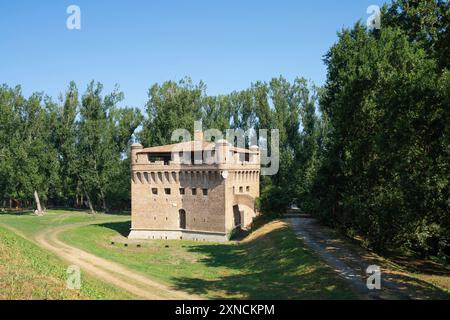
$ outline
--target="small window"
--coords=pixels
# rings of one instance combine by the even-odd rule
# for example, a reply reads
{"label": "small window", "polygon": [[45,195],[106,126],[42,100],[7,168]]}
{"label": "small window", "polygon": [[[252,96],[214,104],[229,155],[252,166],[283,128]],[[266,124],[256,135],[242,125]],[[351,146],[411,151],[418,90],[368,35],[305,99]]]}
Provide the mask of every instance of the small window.
{"label": "small window", "polygon": [[243,193],[243,187],[241,187],[243,186],[239,187],[239,192],[242,193]]}
{"label": "small window", "polygon": [[208,189],[202,189],[203,195],[203,196],[207,196],[208,194]]}
{"label": "small window", "polygon": [[165,188],[165,193],[166,195],[170,195],[171,193],[171,189],[169,188]]}
{"label": "small window", "polygon": [[197,189],[196,188],[192,188],[192,195],[196,195],[197,193]]}
{"label": "small window", "polygon": [[180,209],[179,212],[179,219],[180,229],[186,229],[186,211],[184,209]]}
{"label": "small window", "polygon": [[158,189],[156,188],[152,188],[152,193],[153,195],[157,195],[158,193]]}
{"label": "small window", "polygon": [[185,195],[185,189],[184,188],[181,188],[179,189],[180,195]]}
{"label": "small window", "polygon": [[250,186],[247,186],[246,188],[246,192],[250,192]]}

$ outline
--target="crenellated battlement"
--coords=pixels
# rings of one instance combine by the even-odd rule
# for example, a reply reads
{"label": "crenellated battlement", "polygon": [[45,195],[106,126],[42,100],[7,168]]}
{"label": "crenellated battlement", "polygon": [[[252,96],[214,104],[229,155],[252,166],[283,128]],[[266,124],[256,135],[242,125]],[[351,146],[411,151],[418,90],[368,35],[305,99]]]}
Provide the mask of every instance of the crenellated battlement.
{"label": "crenellated battlement", "polygon": [[178,170],[169,166],[165,166],[154,170],[139,170],[143,168],[136,168],[132,173],[132,178],[134,183],[161,184],[177,184],[181,183],[186,184],[196,184],[193,182],[204,181],[205,186],[209,182],[215,182],[227,179],[232,182],[252,182],[259,181],[260,170],[256,167],[239,170],[223,170],[207,168],[199,168],[196,166],[192,166],[192,168],[187,168],[183,167],[182,169]]}
{"label": "crenellated battlement", "polygon": [[131,162],[132,170],[136,168],[140,170],[143,168],[149,168],[165,170],[170,169],[177,170],[197,168],[203,170],[208,169],[213,170],[234,169],[238,170],[244,167],[250,170],[260,166],[260,160],[259,149],[255,146],[248,149],[236,148],[231,146],[224,139],[216,143],[204,143],[199,145],[198,142],[181,143],[167,146],[157,147],[144,149],[142,145],[138,144],[134,144],[131,149]]}

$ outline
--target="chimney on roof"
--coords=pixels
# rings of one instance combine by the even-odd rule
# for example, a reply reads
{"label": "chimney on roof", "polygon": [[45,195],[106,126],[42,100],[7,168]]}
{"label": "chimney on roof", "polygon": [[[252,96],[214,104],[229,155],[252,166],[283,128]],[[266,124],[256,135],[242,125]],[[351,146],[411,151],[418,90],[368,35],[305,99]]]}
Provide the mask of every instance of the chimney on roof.
{"label": "chimney on roof", "polygon": [[194,141],[203,141],[204,139],[204,135],[202,130],[200,129],[196,129],[194,132]]}
{"label": "chimney on roof", "polygon": [[202,122],[201,120],[197,120],[199,121],[194,121],[194,141],[204,142],[204,138]]}

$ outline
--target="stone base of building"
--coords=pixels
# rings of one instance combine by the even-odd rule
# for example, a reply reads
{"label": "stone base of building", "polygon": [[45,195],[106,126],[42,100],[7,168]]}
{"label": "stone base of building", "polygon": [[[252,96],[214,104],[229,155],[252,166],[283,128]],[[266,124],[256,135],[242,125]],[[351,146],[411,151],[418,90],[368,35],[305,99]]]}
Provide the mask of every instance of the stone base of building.
{"label": "stone base of building", "polygon": [[128,237],[129,239],[142,240],[190,240],[197,241],[220,242],[224,242],[229,241],[225,233],[207,232],[202,231],[180,230],[160,230],[138,229],[132,229]]}

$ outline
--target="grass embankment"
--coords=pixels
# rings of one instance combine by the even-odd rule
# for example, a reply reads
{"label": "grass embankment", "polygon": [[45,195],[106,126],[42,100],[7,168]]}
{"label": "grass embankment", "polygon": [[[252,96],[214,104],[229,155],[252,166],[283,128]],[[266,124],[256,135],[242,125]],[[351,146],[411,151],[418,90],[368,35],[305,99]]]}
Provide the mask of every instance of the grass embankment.
{"label": "grass embankment", "polygon": [[116,289],[91,278],[82,275],[82,285],[81,290],[69,290],[66,285],[67,273],[66,275],[67,266],[57,258],[41,249],[29,241],[4,228],[0,227],[0,299],[43,299],[47,300],[54,299],[118,299],[128,297]]}
{"label": "grass embankment", "polygon": [[[187,241],[164,241],[160,240],[139,242],[141,248],[137,247],[138,242],[128,241],[125,237],[129,231],[130,225],[129,220],[78,227],[65,232],[59,238],[67,243],[99,256],[116,262],[126,266],[130,269],[140,272],[180,290],[210,298],[267,299],[348,299],[356,297],[343,281],[315,255],[308,251],[287,225],[282,222],[273,222],[260,229],[244,242],[240,243],[223,244],[203,243]],[[110,244],[112,240],[116,241],[114,245]],[[129,244],[126,248],[123,243]]]}
{"label": "grass embankment", "polygon": [[423,299],[429,299],[450,300],[450,266],[447,262],[436,259],[431,260],[427,260],[417,257],[413,252],[409,252],[402,249],[391,250],[381,255],[369,250],[362,237],[349,237],[336,230],[323,227],[323,232],[327,232],[332,238],[340,240],[348,250],[355,252],[369,260],[370,264],[381,265],[384,273],[403,283],[404,287],[408,289],[412,296],[417,296]]}
{"label": "grass embankment", "polygon": [[48,210],[44,216],[35,216],[32,212],[4,213],[0,213],[0,225],[3,224],[15,229],[28,238],[32,238],[48,229],[53,229],[61,226],[72,225],[79,223],[101,223],[104,221],[129,221],[129,215],[97,214],[93,215],[83,211],[55,210]]}
{"label": "grass embankment", "polygon": [[[71,228],[60,235],[64,242],[149,276],[177,289],[211,298],[290,299],[344,299],[356,297],[340,279],[315,255],[304,248],[303,244],[283,222],[274,222],[267,224],[241,243],[218,244],[183,241],[129,241],[126,237],[130,227],[130,217],[122,215],[90,215],[84,212],[51,210],[43,218],[28,214],[0,214],[0,222],[20,235],[0,227],[0,299],[127,299],[132,297],[123,291],[82,273],[82,291],[68,291],[65,286],[67,264],[52,254],[39,248],[34,242],[35,236],[56,228],[67,226]],[[422,272],[401,268],[402,274],[406,274],[408,279],[418,278],[448,289],[448,276],[433,265],[430,272]],[[79,223],[94,223],[87,226]]]}
{"label": "grass embankment", "polygon": [[[80,290],[71,290],[66,287],[67,271],[68,265],[52,254],[40,248],[30,240],[23,237],[1,226],[2,223],[16,229],[20,233],[27,237],[43,230],[46,226],[63,223],[59,216],[55,212],[46,217],[37,217],[30,215],[0,215],[0,299],[43,299],[47,300],[60,299],[129,299],[133,297],[118,289],[93,278],[82,273],[81,277],[82,285]],[[76,221],[86,219],[79,216],[72,218]]]}

